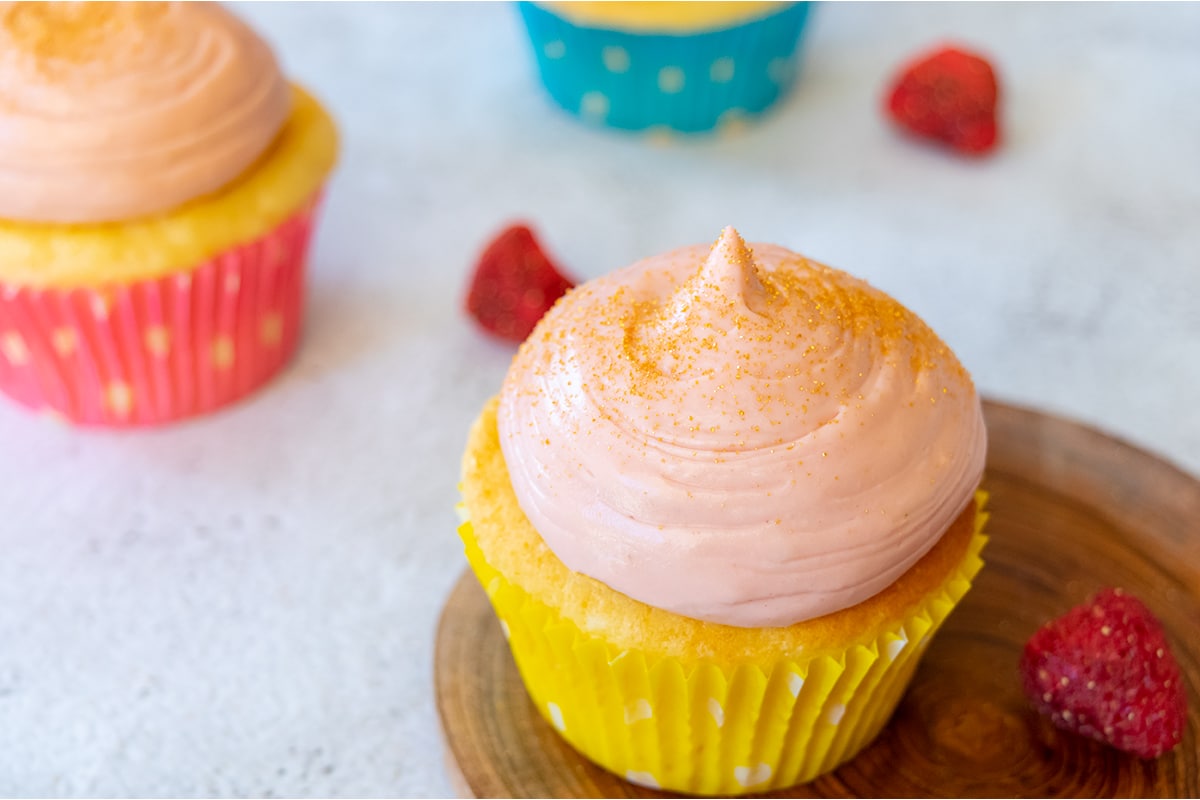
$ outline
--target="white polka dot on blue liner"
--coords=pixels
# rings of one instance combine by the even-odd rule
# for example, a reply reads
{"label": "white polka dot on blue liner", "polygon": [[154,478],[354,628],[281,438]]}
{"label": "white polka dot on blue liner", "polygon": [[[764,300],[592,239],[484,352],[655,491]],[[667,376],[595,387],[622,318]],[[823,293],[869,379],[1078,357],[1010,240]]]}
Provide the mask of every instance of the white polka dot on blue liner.
{"label": "white polka dot on blue liner", "polygon": [[711,80],[716,83],[727,83],[733,79],[735,71],[735,63],[732,57],[721,57],[712,62],[709,72]]}
{"label": "white polka dot on blue liner", "polygon": [[685,75],[683,70],[677,66],[666,66],[661,69],[658,74],[658,87],[663,93],[670,94],[675,94],[683,90],[685,83]]}
{"label": "white polka dot on blue liner", "polygon": [[543,47],[543,52],[546,57],[553,60],[561,59],[566,55],[566,46],[564,42],[560,40],[553,40],[546,43]]}
{"label": "white polka dot on blue liner", "polygon": [[627,72],[630,66],[630,57],[628,52],[625,48],[618,46],[608,46],[602,49],[601,55],[605,68],[610,72],[617,74],[621,74]]}
{"label": "white polka dot on blue liner", "polygon": [[602,120],[608,115],[610,108],[610,102],[608,97],[600,91],[590,91],[583,94],[580,101],[580,114],[586,118],[596,120]]}
{"label": "white polka dot on blue liner", "polygon": [[718,135],[723,136],[735,136],[740,134],[746,130],[748,126],[748,115],[744,110],[737,108],[730,108],[721,114],[718,119],[716,125]]}
{"label": "white polka dot on blue liner", "polygon": [[767,73],[770,80],[777,84],[782,84],[789,80],[791,75],[791,68],[790,59],[779,57],[771,60],[767,66]]}
{"label": "white polka dot on blue liner", "polygon": [[670,126],[661,124],[646,128],[643,134],[645,141],[649,144],[656,147],[667,147],[673,145],[676,140],[676,132]]}

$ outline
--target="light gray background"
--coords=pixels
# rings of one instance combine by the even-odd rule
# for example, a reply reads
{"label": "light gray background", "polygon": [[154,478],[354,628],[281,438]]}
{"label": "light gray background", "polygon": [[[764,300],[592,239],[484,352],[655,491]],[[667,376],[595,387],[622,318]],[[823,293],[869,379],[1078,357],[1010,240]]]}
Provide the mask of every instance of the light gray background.
{"label": "light gray background", "polygon": [[[0,405],[0,793],[87,795],[447,795],[432,692],[432,642],[440,604],[464,566],[452,511],[459,456],[471,417],[498,386],[513,349],[482,337],[459,311],[469,268],[485,240],[514,217],[533,221],[553,254],[581,279],[682,244],[712,240],[724,224],[735,224],[749,240],[772,240],[870,279],[920,313],[957,350],[984,393],[1095,423],[1200,473],[1200,5],[829,5],[818,8],[807,41],[802,84],[776,115],[742,136],[655,147],[638,138],[589,130],[552,108],[540,91],[516,15],[509,5],[268,5],[238,7],[276,47],[288,72],[315,90],[340,120],[344,146],[313,255],[307,340],[288,372],[250,402],[203,420],[156,432],[83,433]],[[886,77],[906,57],[948,36],[987,50],[1003,80],[1004,147],[990,160],[965,161],[901,139],[877,111]]]}

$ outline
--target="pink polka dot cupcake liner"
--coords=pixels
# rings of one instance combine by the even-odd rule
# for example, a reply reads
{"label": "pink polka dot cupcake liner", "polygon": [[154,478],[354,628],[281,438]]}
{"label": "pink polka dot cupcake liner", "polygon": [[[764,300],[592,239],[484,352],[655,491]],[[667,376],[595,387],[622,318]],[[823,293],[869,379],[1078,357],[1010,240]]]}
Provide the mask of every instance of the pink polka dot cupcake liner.
{"label": "pink polka dot cupcake liner", "polygon": [[289,362],[299,339],[304,307],[305,266],[319,195],[270,232],[189,269],[151,280],[93,288],[32,288],[0,283],[0,391],[27,408],[85,426],[117,428],[158,425],[213,412],[245,397],[276,375]]}

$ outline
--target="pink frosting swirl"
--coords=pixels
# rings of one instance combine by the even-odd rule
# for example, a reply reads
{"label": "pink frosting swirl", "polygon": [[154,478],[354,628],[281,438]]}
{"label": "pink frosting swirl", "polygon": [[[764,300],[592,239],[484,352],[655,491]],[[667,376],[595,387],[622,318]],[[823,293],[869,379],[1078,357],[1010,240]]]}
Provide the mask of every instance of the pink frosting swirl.
{"label": "pink frosting swirl", "polygon": [[519,505],[562,563],[644,603],[689,617],[742,627],[783,626],[837,611],[867,599],[892,583],[927,552],[970,501],[982,475],[987,442],[980,402],[970,377],[944,343],[916,316],[868,284],[771,244],[746,245],[731,227],[712,248],[698,245],[646,260],[575,289],[556,305],[522,346],[504,382],[498,416],[501,445]]}
{"label": "pink frosting swirl", "polygon": [[265,152],[289,114],[290,91],[268,46],[240,21],[215,3],[13,3],[0,7],[0,217],[31,222],[90,223],[130,219],[166,211],[230,183]]}

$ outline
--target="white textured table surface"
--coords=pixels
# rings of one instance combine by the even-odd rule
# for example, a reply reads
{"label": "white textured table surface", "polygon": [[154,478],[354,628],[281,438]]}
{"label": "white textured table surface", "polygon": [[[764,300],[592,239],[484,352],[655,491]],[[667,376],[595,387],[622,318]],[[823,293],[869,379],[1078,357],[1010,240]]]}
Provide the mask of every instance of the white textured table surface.
{"label": "white textured table surface", "polygon": [[[271,5],[239,7],[276,46],[286,69],[330,104],[344,131],[344,148],[313,257],[308,334],[291,369],[252,401],[210,418],[160,431],[124,434],[78,432],[0,405],[0,794],[447,795],[431,687],[432,643],[439,607],[464,565],[452,513],[459,456],[469,421],[500,382],[513,349],[484,339],[459,312],[467,270],[489,235],[516,216],[532,220],[552,252],[579,277],[595,276],[647,254],[713,238],[724,224],[736,224],[749,240],[773,240],[867,278],[918,311],[955,348],[985,393],[1095,423],[1200,474],[1200,104],[1200,5],[829,5],[818,9],[807,39],[803,83],[778,113],[743,136],[668,146],[586,129],[551,108],[539,89],[515,13],[508,5]],[[971,163],[903,141],[884,126],[877,108],[885,77],[899,61],[945,36],[990,52],[1004,81],[1007,144],[993,159]]]}

